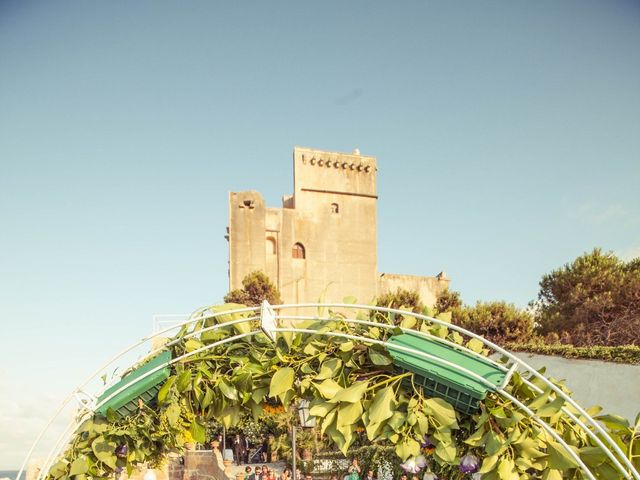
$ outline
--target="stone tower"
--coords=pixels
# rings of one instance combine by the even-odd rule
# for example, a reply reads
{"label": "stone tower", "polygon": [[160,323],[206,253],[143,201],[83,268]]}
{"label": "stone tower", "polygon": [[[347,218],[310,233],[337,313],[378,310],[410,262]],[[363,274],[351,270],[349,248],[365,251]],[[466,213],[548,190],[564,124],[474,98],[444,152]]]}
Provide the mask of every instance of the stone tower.
{"label": "stone tower", "polygon": [[266,207],[262,196],[257,191],[229,192],[229,224],[228,228],[230,289],[242,288],[242,278],[253,271],[258,270],[265,272],[280,291],[285,303],[315,302],[319,300],[341,302],[346,295],[353,295],[362,303],[367,303],[389,288],[403,286],[420,291],[424,303],[433,303],[436,292],[447,286],[449,280],[444,277],[418,277],[388,274],[379,275],[377,271],[377,222],[376,161],[375,157],[361,155],[357,150],[350,154],[295,147],[293,153],[294,195],[284,197],[281,208]]}

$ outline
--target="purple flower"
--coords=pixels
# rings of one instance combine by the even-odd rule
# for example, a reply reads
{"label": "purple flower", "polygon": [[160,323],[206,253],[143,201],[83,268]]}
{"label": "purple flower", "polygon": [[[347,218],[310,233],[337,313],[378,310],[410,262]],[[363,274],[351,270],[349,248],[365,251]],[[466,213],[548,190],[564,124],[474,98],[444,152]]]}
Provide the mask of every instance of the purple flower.
{"label": "purple flower", "polygon": [[435,445],[432,440],[431,437],[425,434],[423,437],[421,445],[422,448],[429,448],[435,446]]}
{"label": "purple flower", "polygon": [[460,460],[459,468],[462,473],[476,473],[480,465],[480,461],[479,458],[472,454],[467,454],[461,458],[461,462]]}
{"label": "purple flower", "polygon": [[126,444],[122,444],[118,446],[117,446],[114,453],[115,453],[116,457],[121,458],[126,458],[128,454],[128,447]]}

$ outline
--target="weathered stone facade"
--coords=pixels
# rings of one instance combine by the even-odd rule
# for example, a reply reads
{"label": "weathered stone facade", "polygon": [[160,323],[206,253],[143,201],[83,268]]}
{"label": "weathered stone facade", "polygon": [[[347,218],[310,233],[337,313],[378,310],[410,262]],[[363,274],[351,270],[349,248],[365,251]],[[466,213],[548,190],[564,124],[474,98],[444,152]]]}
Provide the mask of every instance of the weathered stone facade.
{"label": "weathered stone facade", "polygon": [[347,295],[353,295],[362,303],[368,303],[380,294],[400,287],[419,291],[424,302],[429,305],[434,304],[437,293],[448,286],[449,281],[443,273],[435,277],[423,277],[377,273],[377,199],[376,180],[377,170],[375,157],[362,155],[357,151],[350,154],[295,147],[293,153],[294,195],[283,197],[282,208],[266,207],[263,197],[257,191],[229,192],[229,224],[228,228],[230,289],[242,288],[242,278],[256,270],[264,271],[280,291],[285,303],[314,302],[320,300],[339,302]]}

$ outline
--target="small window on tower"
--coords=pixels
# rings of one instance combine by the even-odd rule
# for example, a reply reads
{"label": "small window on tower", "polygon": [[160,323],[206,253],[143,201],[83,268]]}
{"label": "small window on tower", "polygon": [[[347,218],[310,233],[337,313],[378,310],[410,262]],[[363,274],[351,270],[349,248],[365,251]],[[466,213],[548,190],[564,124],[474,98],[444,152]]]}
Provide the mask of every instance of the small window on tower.
{"label": "small window on tower", "polygon": [[269,255],[273,255],[277,253],[277,247],[276,240],[275,238],[270,236],[266,238],[266,253]]}
{"label": "small window on tower", "polygon": [[331,213],[336,214],[340,213],[339,212],[339,205],[336,203],[332,203],[331,206]]}
{"label": "small window on tower", "polygon": [[304,246],[300,243],[296,243],[293,245],[292,252],[292,258],[297,259],[305,259],[306,257],[305,250]]}

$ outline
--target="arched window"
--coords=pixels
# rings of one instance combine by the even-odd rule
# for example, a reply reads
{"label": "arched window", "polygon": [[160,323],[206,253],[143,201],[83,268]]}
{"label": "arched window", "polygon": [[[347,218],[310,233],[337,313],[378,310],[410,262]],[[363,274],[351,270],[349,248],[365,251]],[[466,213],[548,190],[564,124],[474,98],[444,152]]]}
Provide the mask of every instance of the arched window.
{"label": "arched window", "polygon": [[338,203],[332,203],[331,206],[331,213],[336,214],[340,213],[339,212],[339,207]]}
{"label": "arched window", "polygon": [[292,252],[292,258],[297,259],[305,259],[306,257],[305,250],[304,246],[300,243],[296,243],[293,245]]}
{"label": "arched window", "polygon": [[267,255],[275,255],[277,252],[277,245],[276,240],[274,237],[270,236],[266,238],[266,251]]}

